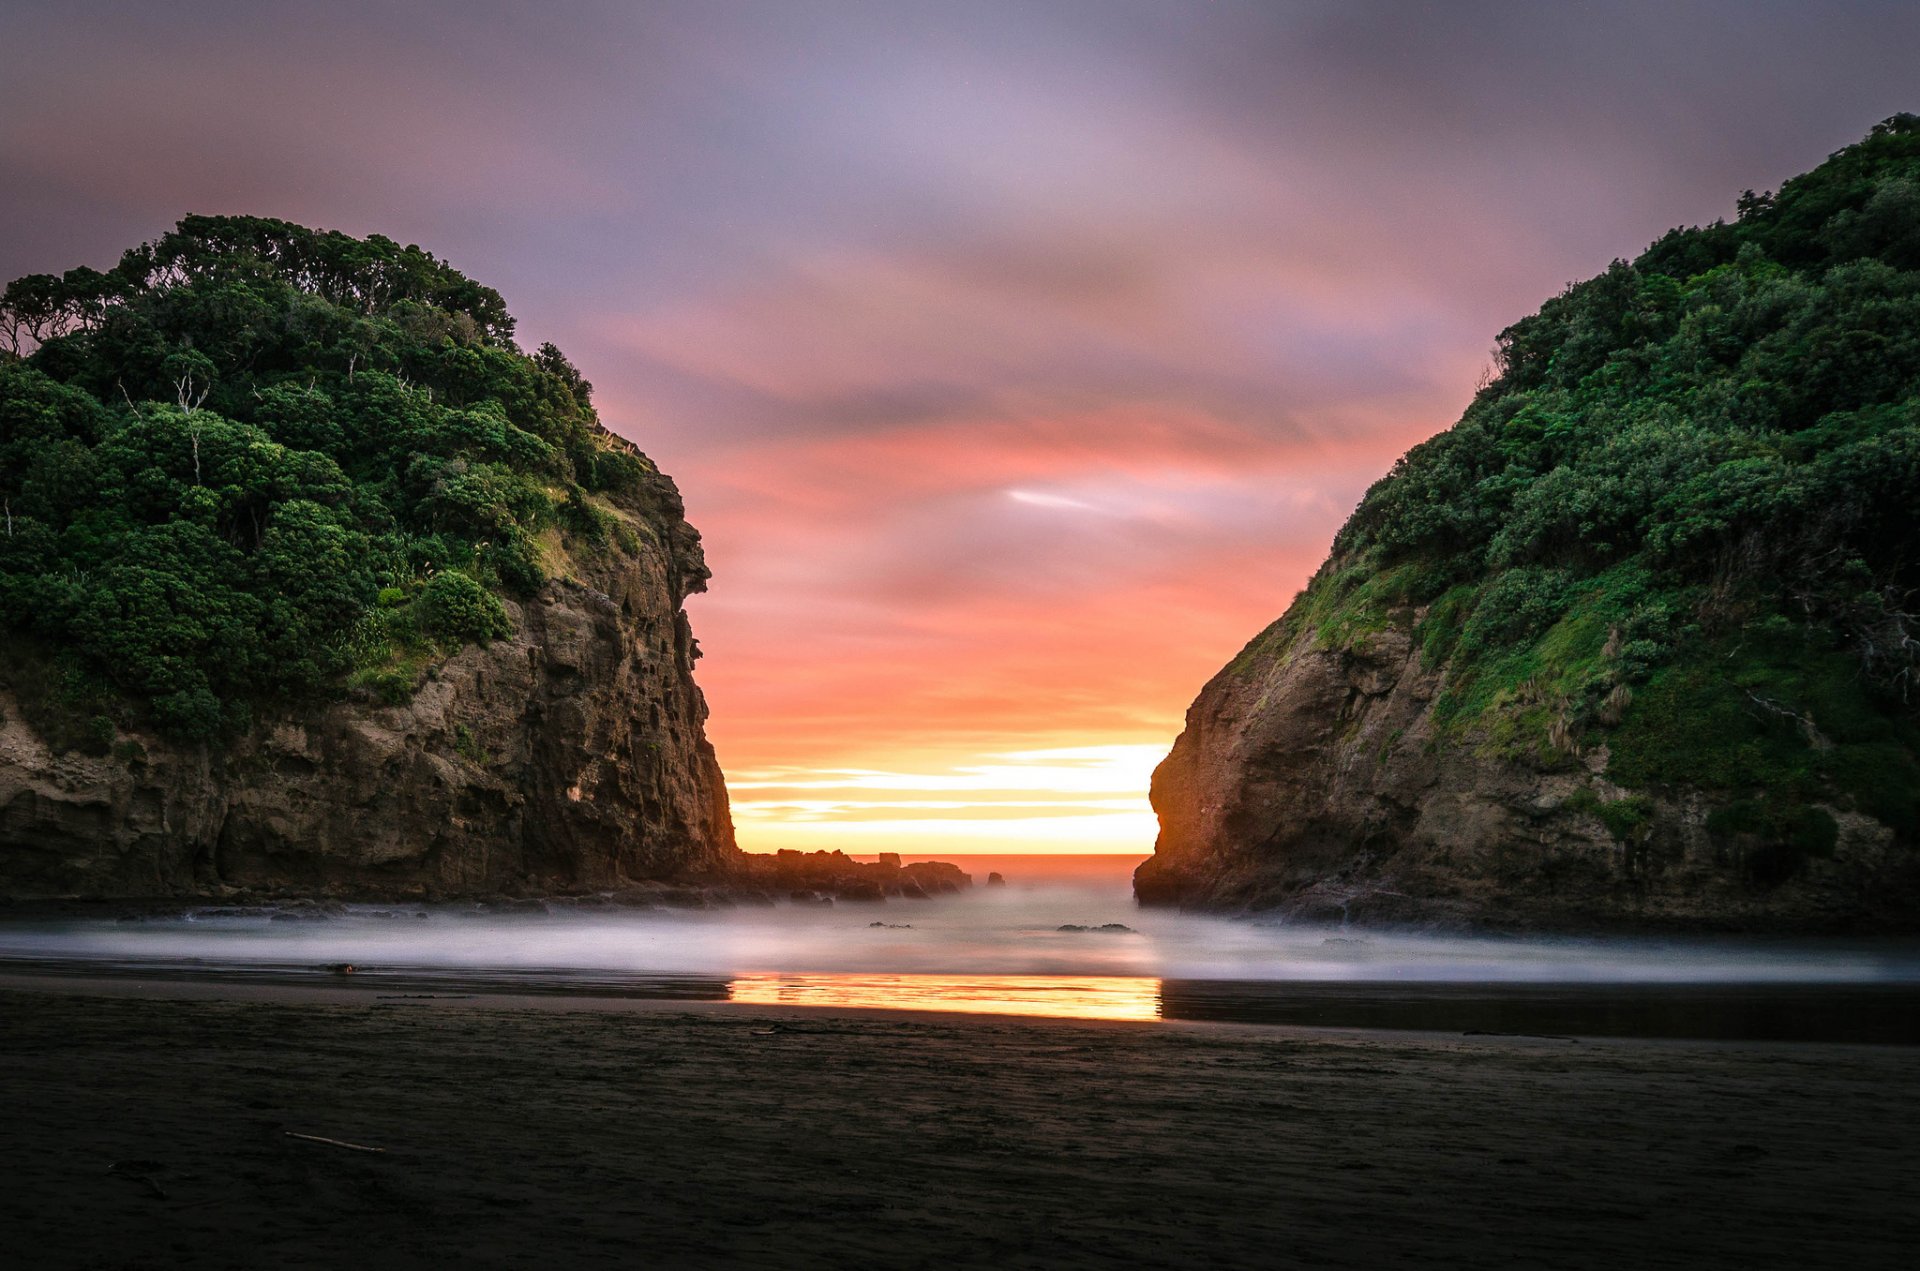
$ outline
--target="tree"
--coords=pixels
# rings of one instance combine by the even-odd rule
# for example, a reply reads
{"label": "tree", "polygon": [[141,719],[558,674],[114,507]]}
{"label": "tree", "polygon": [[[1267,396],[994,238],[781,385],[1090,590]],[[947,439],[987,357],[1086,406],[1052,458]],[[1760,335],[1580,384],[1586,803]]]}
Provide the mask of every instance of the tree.
{"label": "tree", "polygon": [[187,217],[171,232],[125,253],[114,270],[28,275],[0,298],[0,622],[11,638],[35,641],[79,678],[122,694],[125,709],[184,736],[208,737],[265,703],[345,690],[355,674],[415,666],[463,640],[494,640],[508,631],[505,607],[490,588],[528,596],[543,584],[544,543],[596,554],[631,550],[596,522],[556,517],[554,491],[640,492],[651,465],[598,425],[586,381],[556,348],[521,354],[501,297],[419,248],[251,217]]}

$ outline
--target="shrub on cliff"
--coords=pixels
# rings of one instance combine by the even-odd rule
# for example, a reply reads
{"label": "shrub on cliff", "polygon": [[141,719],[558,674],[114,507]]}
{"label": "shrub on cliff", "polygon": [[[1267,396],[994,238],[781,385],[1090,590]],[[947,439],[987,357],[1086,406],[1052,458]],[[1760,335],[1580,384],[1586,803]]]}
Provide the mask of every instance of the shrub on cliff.
{"label": "shrub on cliff", "polygon": [[500,600],[469,576],[457,570],[448,570],[436,575],[425,584],[418,602],[422,611],[422,627],[429,634],[458,643],[469,642],[481,643],[511,634],[511,626]]}
{"label": "shrub on cliff", "polygon": [[1330,641],[1391,621],[1414,625],[1428,662],[1448,668],[1436,714],[1447,738],[1550,766],[1605,742],[1613,755],[1608,775],[1633,786],[1689,783],[1741,795],[1761,791],[1785,810],[1766,824],[1807,824],[1810,800],[1848,801],[1914,840],[1920,830],[1920,371],[1920,117],[1900,115],[1773,194],[1742,196],[1737,221],[1669,232],[1644,253],[1568,290],[1499,335],[1494,374],[1454,428],[1411,450],[1366,496],[1336,540],[1334,556],[1283,622],[1283,632],[1311,625]]}
{"label": "shrub on cliff", "polygon": [[[539,535],[576,536],[595,499],[639,488],[652,466],[597,424],[589,385],[551,344],[523,354],[500,296],[417,248],[245,217],[192,217],[104,273],[85,268],[15,280],[0,302],[0,632],[57,681],[37,702],[144,715],[175,735],[208,736],[246,720],[256,703],[336,690],[349,674],[372,674],[389,701],[417,668],[416,635],[482,641],[504,633],[504,612],[490,588],[526,596],[544,583]],[[415,603],[429,610],[420,623],[394,615]]]}

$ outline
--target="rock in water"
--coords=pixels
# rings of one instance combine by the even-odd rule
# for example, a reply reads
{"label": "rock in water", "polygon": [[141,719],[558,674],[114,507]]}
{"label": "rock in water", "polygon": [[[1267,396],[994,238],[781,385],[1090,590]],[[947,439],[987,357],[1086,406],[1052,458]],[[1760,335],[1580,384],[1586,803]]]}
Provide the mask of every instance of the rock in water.
{"label": "rock in water", "polygon": [[1284,615],[1204,687],[1151,785],[1160,838],[1134,879],[1141,902],[1278,911],[1309,918],[1548,929],[1916,930],[1920,915],[1920,595],[1920,201],[1920,117],[1899,116],[1773,195],[1743,197],[1738,222],[1675,232],[1501,333],[1496,372],[1455,427],[1411,451],[1363,499],[1320,571]]}
{"label": "rock in water", "polygon": [[961,891],[973,885],[970,876],[951,863],[926,861],[902,865],[896,853],[881,853],[875,862],[858,862],[840,850],[806,853],[784,848],[772,854],[750,854],[740,857],[734,868],[734,877],[741,883],[775,891],[787,890],[796,903],[810,903],[802,898],[826,895],[849,901],[882,901],[890,897],[925,900],[935,895]]}

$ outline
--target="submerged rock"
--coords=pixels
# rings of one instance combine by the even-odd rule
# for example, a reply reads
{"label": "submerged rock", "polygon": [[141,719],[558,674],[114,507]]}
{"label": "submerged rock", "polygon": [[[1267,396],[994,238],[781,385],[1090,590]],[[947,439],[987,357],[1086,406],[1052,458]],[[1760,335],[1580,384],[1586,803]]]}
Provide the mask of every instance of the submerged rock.
{"label": "submerged rock", "polygon": [[546,915],[552,912],[551,907],[545,901],[534,898],[515,898],[497,902],[491,906],[497,912],[515,914]]}
{"label": "submerged rock", "polygon": [[269,922],[304,922],[327,921],[346,916],[347,909],[338,903],[309,900],[298,900],[273,909],[269,914]]}

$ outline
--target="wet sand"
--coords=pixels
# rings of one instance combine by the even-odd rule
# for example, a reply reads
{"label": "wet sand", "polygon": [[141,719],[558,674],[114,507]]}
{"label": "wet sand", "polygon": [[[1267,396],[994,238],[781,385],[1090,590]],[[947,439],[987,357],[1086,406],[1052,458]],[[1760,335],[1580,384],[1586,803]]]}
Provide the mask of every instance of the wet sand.
{"label": "wet sand", "polygon": [[[1920,1110],[1914,1049],[1883,1046],[1527,1038],[1180,1023],[1105,1023],[604,999],[391,996],[362,990],[10,978],[0,985],[0,1083],[7,1165],[0,1224],[9,1255],[32,1267],[480,1266],[823,1267],[1186,1267],[1551,1265],[1569,1267],[1902,1267],[1919,1237]],[[289,1137],[288,1131],[386,1149],[375,1154]]]}

